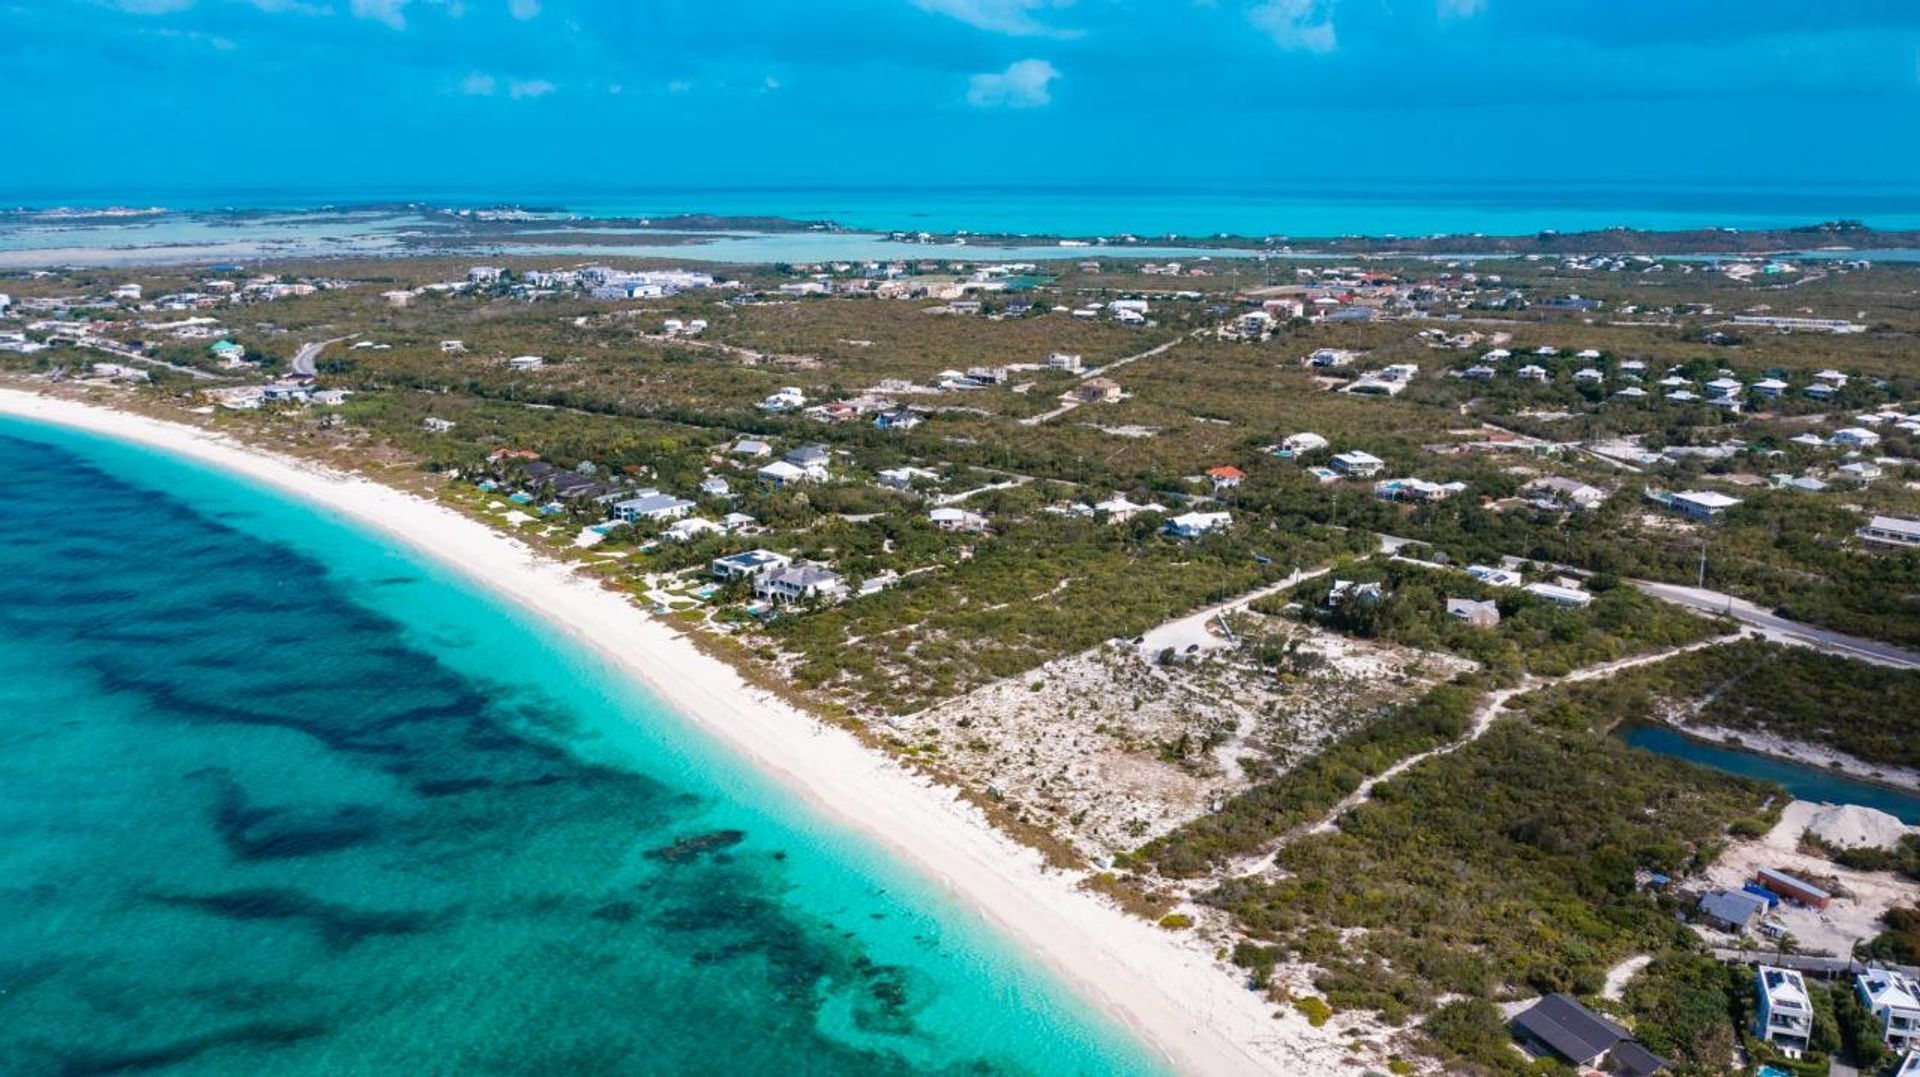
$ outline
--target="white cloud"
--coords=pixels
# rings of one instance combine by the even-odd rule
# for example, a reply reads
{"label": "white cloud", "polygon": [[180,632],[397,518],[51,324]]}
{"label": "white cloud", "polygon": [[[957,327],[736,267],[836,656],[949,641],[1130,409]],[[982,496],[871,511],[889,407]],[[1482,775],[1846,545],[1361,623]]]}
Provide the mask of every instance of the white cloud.
{"label": "white cloud", "polygon": [[1436,0],[1437,12],[1441,18],[1470,18],[1480,13],[1485,7],[1485,0]]}
{"label": "white cloud", "polygon": [[692,83],[686,80],[676,79],[667,83],[666,88],[668,92],[676,95],[689,93],[693,88]]}
{"label": "white cloud", "polygon": [[350,10],[355,16],[379,22],[395,30],[403,30],[406,24],[404,12],[409,0],[350,0]]}
{"label": "white cloud", "polygon": [[972,75],[966,101],[977,107],[1035,108],[1051,103],[1050,85],[1061,73],[1046,60],[1028,59],[1013,63],[1002,72]]}
{"label": "white cloud", "polygon": [[513,18],[521,20],[529,20],[538,16],[542,9],[540,0],[508,0],[508,9]]}
{"label": "white cloud", "polygon": [[1014,36],[1076,36],[1075,32],[1056,30],[1036,20],[1032,15],[1033,11],[1059,5],[1053,0],[912,0],[915,6],[923,10],[948,16],[982,30]]}
{"label": "white cloud", "polygon": [[1318,53],[1330,52],[1336,47],[1337,41],[1331,11],[1333,0],[1264,0],[1249,10],[1248,16],[1253,25],[1264,32],[1283,48]]}
{"label": "white cloud", "polygon": [[509,80],[508,88],[510,97],[514,99],[537,98],[553,93],[556,89],[555,84],[545,80],[536,79],[532,80]]}
{"label": "white cloud", "polygon": [[471,96],[491,96],[496,92],[497,83],[494,77],[483,73],[476,72],[469,75],[460,83],[461,93]]}

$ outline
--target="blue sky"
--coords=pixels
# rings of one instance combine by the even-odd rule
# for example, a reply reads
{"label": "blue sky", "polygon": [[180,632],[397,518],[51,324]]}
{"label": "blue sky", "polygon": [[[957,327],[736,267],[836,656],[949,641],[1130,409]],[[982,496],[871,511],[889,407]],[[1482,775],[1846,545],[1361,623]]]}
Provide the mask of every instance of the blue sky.
{"label": "blue sky", "polygon": [[844,3],[687,0],[0,0],[0,107],[12,122],[14,150],[0,189],[391,188],[822,184],[1512,180],[1578,183],[1920,184],[1920,1],[1695,0],[850,0]]}

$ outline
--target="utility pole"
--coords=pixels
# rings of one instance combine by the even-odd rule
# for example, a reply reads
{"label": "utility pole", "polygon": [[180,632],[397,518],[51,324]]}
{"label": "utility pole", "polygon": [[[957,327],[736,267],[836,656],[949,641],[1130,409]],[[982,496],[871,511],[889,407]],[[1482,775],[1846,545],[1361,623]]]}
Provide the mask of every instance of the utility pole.
{"label": "utility pole", "polygon": [[1701,541],[1697,588],[1704,590],[1704,585],[1707,561],[1707,538],[1703,532]]}

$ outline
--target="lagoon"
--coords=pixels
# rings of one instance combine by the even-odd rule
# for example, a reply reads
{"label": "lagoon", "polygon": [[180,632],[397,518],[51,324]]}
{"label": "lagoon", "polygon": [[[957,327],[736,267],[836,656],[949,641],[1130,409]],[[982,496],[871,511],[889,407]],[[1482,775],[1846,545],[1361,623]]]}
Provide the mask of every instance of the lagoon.
{"label": "lagoon", "polygon": [[1625,726],[1618,735],[1630,745],[1735,775],[1773,782],[1786,788],[1797,799],[1820,803],[1855,804],[1888,812],[1910,825],[1920,825],[1920,795],[1873,783],[1847,778],[1831,771],[1772,756],[1719,745],[1686,736],[1668,725],[1642,723]]}

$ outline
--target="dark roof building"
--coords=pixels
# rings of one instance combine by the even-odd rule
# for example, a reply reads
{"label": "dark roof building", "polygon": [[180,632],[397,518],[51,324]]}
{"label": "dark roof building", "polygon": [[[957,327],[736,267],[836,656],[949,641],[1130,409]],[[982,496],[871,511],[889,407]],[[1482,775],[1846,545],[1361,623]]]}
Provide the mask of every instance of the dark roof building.
{"label": "dark roof building", "polygon": [[1624,1028],[1602,1017],[1567,994],[1554,993],[1512,1018],[1511,1025],[1516,1034],[1538,1054],[1551,1054],[1580,1067],[1603,1068],[1626,1077],[1648,1077],[1664,1069],[1666,1062],[1634,1042]]}

